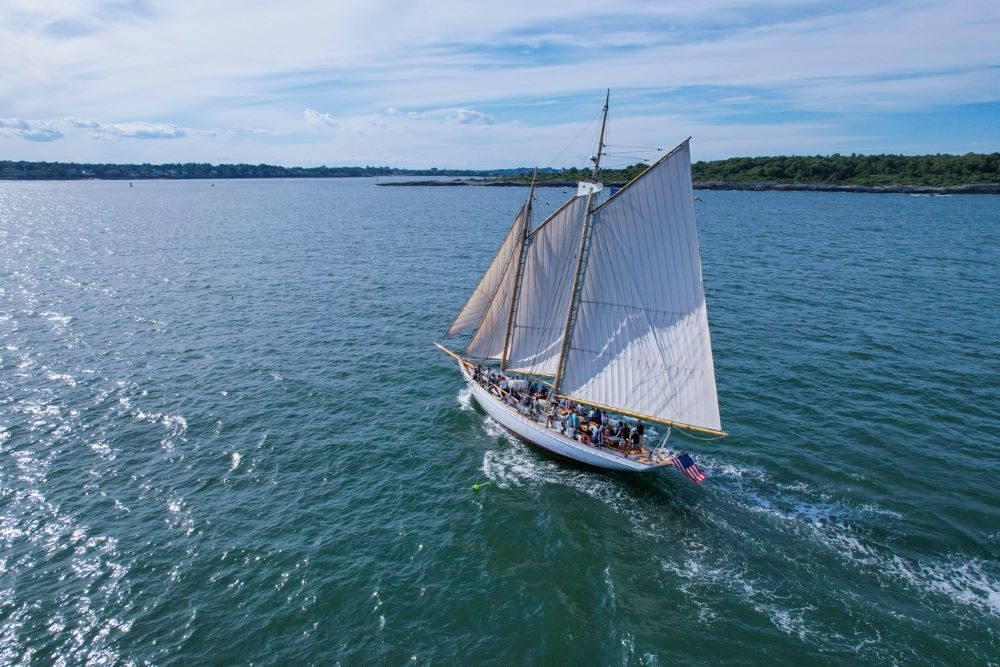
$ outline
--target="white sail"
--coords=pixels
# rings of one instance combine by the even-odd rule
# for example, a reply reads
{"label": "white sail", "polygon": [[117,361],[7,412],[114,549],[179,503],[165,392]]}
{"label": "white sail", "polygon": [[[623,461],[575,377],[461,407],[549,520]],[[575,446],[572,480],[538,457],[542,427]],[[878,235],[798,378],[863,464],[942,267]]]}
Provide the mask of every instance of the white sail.
{"label": "white sail", "polygon": [[502,268],[498,285],[493,297],[487,305],[485,312],[479,327],[466,348],[466,353],[472,357],[501,359],[503,352],[511,303],[516,275],[516,266],[518,254],[514,253],[508,261],[506,266]]}
{"label": "white sail", "polygon": [[484,316],[500,285],[505,270],[521,247],[524,231],[524,227],[527,223],[526,208],[522,207],[496,255],[449,329],[446,335],[451,335],[466,332],[476,328],[483,320]]}
{"label": "white sail", "polygon": [[573,197],[529,236],[518,300],[514,317],[507,366],[515,371],[544,375],[555,375],[565,330],[566,315],[577,265],[577,256],[587,202],[587,197]]}
{"label": "white sail", "polygon": [[580,400],[689,425],[717,430],[721,428],[693,203],[689,148],[687,141],[593,212],[591,238],[576,319],[567,353],[560,393]]}

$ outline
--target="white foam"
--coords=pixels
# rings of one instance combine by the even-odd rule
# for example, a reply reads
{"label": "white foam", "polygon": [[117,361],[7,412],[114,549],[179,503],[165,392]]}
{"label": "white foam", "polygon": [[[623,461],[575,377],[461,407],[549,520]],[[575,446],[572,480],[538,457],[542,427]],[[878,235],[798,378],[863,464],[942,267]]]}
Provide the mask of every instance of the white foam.
{"label": "white foam", "polygon": [[163,415],[161,422],[164,427],[172,429],[176,432],[181,432],[186,431],[187,427],[186,419],[180,415]]}
{"label": "white foam", "polygon": [[70,316],[64,315],[60,313],[52,311],[41,312],[40,315],[49,321],[56,322],[61,327],[62,327],[69,323],[73,318]]}
{"label": "white foam", "polygon": [[472,398],[471,390],[464,386],[457,394],[457,399],[461,410],[466,411],[473,411],[473,408],[471,404],[471,396]]}
{"label": "white foam", "polygon": [[47,379],[54,381],[60,381],[65,383],[71,387],[75,387],[77,383],[74,377],[68,374],[62,374],[58,373],[48,372],[46,375]]}
{"label": "white foam", "polygon": [[[686,546],[697,553],[697,558],[686,559],[681,563],[663,560],[662,569],[692,584],[686,590],[689,599],[696,600],[700,597],[697,591],[692,589],[710,589],[722,587],[766,617],[779,630],[803,640],[813,632],[806,623],[804,613],[815,608],[810,606],[795,608],[787,607],[781,604],[785,600],[747,576],[745,570],[739,570],[722,565],[712,565],[706,564],[704,553],[708,548],[703,545],[687,543]],[[708,614],[711,619],[716,615],[709,609]],[[706,612],[702,611],[699,616]]]}

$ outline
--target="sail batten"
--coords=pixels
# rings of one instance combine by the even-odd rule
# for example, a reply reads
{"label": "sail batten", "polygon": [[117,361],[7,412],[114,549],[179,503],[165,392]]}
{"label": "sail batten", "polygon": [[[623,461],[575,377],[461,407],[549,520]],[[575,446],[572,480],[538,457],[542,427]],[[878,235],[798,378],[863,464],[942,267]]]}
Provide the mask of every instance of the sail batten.
{"label": "sail batten", "polygon": [[689,147],[686,141],[593,211],[588,260],[576,306],[576,321],[568,342],[559,392],[577,401],[609,407],[623,413],[641,414],[670,423],[721,433],[721,428],[694,213]]}

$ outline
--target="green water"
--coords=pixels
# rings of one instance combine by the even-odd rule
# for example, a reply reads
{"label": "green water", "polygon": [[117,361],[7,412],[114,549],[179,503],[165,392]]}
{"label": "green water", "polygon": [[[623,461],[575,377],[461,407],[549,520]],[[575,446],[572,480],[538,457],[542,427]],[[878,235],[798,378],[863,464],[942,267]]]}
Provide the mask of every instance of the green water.
{"label": "green water", "polygon": [[[1000,649],[1000,462],[998,456],[1000,198],[705,192],[696,205],[723,423],[731,438],[686,444],[710,477],[698,488],[672,470],[641,478],[595,472],[556,461],[505,436],[467,396],[453,362],[433,348],[495,250],[526,192],[503,188],[376,188],[367,180],[162,182],[0,183],[0,663],[63,664],[624,664],[763,663],[996,664]],[[551,210],[566,193],[545,191],[537,207]]]}

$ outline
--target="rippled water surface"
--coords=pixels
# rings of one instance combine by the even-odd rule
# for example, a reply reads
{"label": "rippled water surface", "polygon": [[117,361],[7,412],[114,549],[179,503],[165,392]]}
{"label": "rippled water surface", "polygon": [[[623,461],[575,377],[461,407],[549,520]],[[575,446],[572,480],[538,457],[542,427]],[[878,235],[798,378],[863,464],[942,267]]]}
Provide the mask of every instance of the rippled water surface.
{"label": "rippled water surface", "polygon": [[[463,392],[456,367],[432,347],[488,262],[525,194],[522,189],[373,187],[369,180],[0,184],[0,664],[336,663],[661,664],[716,662],[995,664],[1000,653],[1000,297],[1000,198],[704,192],[697,206],[725,441],[687,443],[711,477],[699,488],[672,471],[640,478],[598,473],[561,463],[506,437]],[[565,192],[542,191],[539,208],[551,210]]]}

